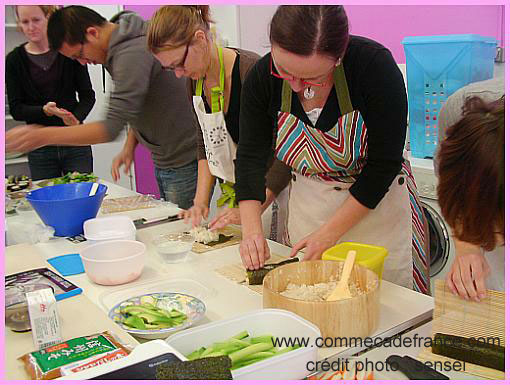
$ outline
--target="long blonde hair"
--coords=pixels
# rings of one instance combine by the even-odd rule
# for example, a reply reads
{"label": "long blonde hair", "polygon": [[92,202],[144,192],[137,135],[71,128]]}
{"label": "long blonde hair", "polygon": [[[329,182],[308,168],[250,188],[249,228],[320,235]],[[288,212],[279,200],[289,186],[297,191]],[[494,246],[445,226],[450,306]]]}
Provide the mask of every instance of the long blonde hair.
{"label": "long blonde hair", "polygon": [[195,5],[189,6],[179,5],[171,6],[163,6],[155,13],[150,22],[147,31],[147,42],[149,50],[153,53],[156,54],[168,48],[176,48],[190,42],[195,32],[200,28],[209,34],[210,26],[213,21],[210,16],[210,9],[208,5]]}

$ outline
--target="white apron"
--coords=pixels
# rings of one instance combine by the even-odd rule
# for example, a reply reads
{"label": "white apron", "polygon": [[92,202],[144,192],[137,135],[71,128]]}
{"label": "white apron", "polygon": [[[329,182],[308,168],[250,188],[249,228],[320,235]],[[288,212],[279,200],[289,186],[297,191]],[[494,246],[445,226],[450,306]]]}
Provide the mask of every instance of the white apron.
{"label": "white apron", "polygon": [[199,79],[197,83],[195,95],[193,99],[194,108],[200,125],[203,137],[208,164],[211,174],[225,181],[235,183],[234,162],[236,151],[236,145],[232,139],[227,129],[223,111],[224,107],[224,66],[223,61],[222,48],[218,46],[218,52],[220,60],[220,86],[212,88],[211,105],[211,113],[207,113],[205,107],[202,97],[202,89],[203,79]]}
{"label": "white apron", "polygon": [[[294,169],[290,190],[286,238],[286,243],[292,246],[327,222],[349,195],[348,188],[353,184],[363,168],[366,160],[367,142],[367,128],[360,113],[352,108],[343,66],[339,65],[335,71],[335,88],[340,109],[342,115],[329,131],[323,132],[308,124],[291,114],[292,93],[288,82],[283,81],[281,110],[278,114],[278,130],[276,142],[276,154],[279,159]],[[386,247],[389,252],[384,265],[383,279],[408,288],[413,288],[413,212],[411,203],[408,176],[403,169],[402,173],[395,178],[388,192],[378,206],[338,240],[338,242],[348,241],[371,244]],[[427,292],[428,288],[425,282],[422,290]]]}
{"label": "white apron", "polygon": [[[407,185],[405,181],[406,175],[398,175],[393,182],[383,200],[358,223],[343,235],[337,242],[355,242],[383,246],[389,251],[384,266],[383,279],[405,287],[413,288],[412,238],[411,223],[412,216]],[[288,229],[289,243],[293,245],[325,224],[350,195],[348,190],[352,183],[334,182],[326,182],[293,173],[293,178],[291,183],[288,210]],[[401,185],[398,181],[404,181]]]}

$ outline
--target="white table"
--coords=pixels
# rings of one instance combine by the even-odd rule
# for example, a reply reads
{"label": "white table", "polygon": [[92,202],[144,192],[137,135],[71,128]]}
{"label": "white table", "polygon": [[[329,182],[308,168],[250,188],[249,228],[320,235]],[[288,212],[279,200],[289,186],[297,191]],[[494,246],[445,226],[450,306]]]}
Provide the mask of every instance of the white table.
{"label": "white table", "polygon": [[[154,235],[174,231],[181,231],[190,227],[182,221],[177,221],[137,230],[137,239],[147,244],[146,265],[140,278],[136,281],[125,285],[110,287],[93,284],[84,273],[66,278],[83,289],[85,295],[94,303],[102,307],[105,312],[110,304],[104,302],[121,291],[135,288],[143,293],[143,288],[156,284],[166,285],[179,284],[184,280],[203,289],[207,311],[202,323],[227,318],[262,308],[262,296],[243,286],[229,280],[214,272],[214,270],[224,265],[238,263],[240,259],[237,245],[201,254],[192,253],[188,261],[182,264],[165,264],[157,253],[150,241]],[[431,318],[433,309],[433,298],[384,281],[381,286],[381,311],[380,324],[374,335],[382,338],[389,337]],[[74,244],[63,237],[34,245],[40,255],[40,265],[34,267],[49,266],[45,259],[59,255],[79,252],[88,242]],[[352,356],[365,348],[361,347],[347,348],[343,347],[319,348],[319,359]],[[131,191],[105,182],[108,186],[108,198],[137,194]],[[280,255],[288,255],[291,248],[269,241],[271,251]],[[34,213],[23,213],[25,221],[38,220]]]}

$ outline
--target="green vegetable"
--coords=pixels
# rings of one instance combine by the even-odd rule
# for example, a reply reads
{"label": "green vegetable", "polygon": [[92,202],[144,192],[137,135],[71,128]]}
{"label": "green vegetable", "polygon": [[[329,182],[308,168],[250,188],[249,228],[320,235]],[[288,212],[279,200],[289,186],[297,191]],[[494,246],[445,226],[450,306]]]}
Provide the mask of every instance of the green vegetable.
{"label": "green vegetable", "polygon": [[273,344],[273,335],[263,335],[251,338],[246,331],[244,331],[226,340],[214,343],[207,347],[202,347],[189,354],[187,357],[190,361],[206,357],[212,357],[228,355],[232,362],[232,370],[234,370],[277,355],[285,353],[301,347],[297,345],[281,349],[277,349]]}
{"label": "green vegetable", "polygon": [[124,324],[133,328],[138,329],[146,329],[146,327],[143,319],[135,315],[130,315],[124,322]]}
{"label": "green vegetable", "polygon": [[257,270],[246,270],[247,282],[250,285],[259,285],[263,283],[264,278],[267,273],[276,268],[283,265],[296,262],[300,262],[299,261],[298,257],[290,259],[274,264],[269,264]]}
{"label": "green vegetable", "polygon": [[238,207],[236,200],[234,185],[233,183],[229,182],[223,182],[225,183],[220,183],[220,187],[222,192],[222,194],[218,200],[217,201],[217,207],[221,207],[226,204],[227,204],[229,208],[233,208]]}
{"label": "green vegetable", "polygon": [[505,371],[505,355],[504,346],[482,342],[474,339],[470,339],[463,337],[439,333],[435,333],[431,351],[436,354],[498,370]]}
{"label": "green vegetable", "polygon": [[53,185],[60,184],[74,183],[83,182],[93,182],[97,181],[97,176],[96,176],[92,173],[88,174],[84,174],[74,171],[76,172],[70,172],[65,175],[62,177],[52,179]]}
{"label": "green vegetable", "polygon": [[164,329],[179,326],[187,320],[187,315],[175,309],[167,310],[158,307],[152,303],[144,302],[139,305],[131,305],[125,306],[120,309],[120,313],[126,317],[122,322],[125,326],[143,330],[148,329],[152,330],[159,329]]}
{"label": "green vegetable", "polygon": [[197,359],[192,361],[174,362],[157,366],[156,371],[156,380],[232,380],[232,375],[230,370],[232,363],[229,357],[223,355],[223,356],[203,358]]}

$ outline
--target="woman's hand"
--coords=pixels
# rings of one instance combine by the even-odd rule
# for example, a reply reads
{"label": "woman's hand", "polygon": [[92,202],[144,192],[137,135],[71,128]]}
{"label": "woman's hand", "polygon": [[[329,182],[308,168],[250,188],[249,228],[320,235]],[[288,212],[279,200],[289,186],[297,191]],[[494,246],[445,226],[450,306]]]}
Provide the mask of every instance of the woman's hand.
{"label": "woman's hand", "polygon": [[28,152],[49,144],[45,141],[49,136],[44,134],[43,129],[47,127],[39,125],[34,124],[30,125],[23,125],[15,127],[7,131],[5,135],[5,152]]}
{"label": "woman's hand", "polygon": [[69,126],[76,125],[80,124],[79,120],[75,117],[73,113],[65,109],[57,107],[56,102],[47,102],[43,107],[43,112],[48,116],[55,116],[59,117],[63,121],[65,125]]}
{"label": "woman's hand", "polygon": [[216,216],[209,224],[209,230],[216,230],[221,229],[230,224],[234,224],[239,225],[241,224],[240,209],[238,208],[227,208],[223,210],[222,209],[221,213]]}
{"label": "woman's hand", "polygon": [[244,266],[249,270],[257,270],[263,267],[266,260],[270,259],[270,251],[266,240],[263,233],[253,233],[249,235],[244,235],[239,247],[240,253]]}
{"label": "woman's hand", "polygon": [[303,260],[317,260],[321,259],[323,252],[331,247],[335,245],[338,239],[338,235],[330,232],[323,228],[320,229],[312,233],[298,242],[294,245],[290,254],[290,258],[295,257],[298,251],[306,247],[304,254]]}
{"label": "woman's hand", "polygon": [[128,175],[134,156],[134,152],[124,148],[112,161],[111,172],[112,177],[115,182],[119,180],[120,176],[119,168],[124,164],[124,174]]}
{"label": "woman's hand", "polygon": [[485,280],[490,273],[490,269],[484,256],[479,253],[471,253],[469,254],[457,255],[450,271],[447,276],[446,282],[449,288],[454,294],[458,295],[467,300],[473,300],[478,301],[486,297],[486,285]]}
{"label": "woman's hand", "polygon": [[74,114],[64,109],[60,109],[59,113],[55,115],[62,119],[65,125],[70,126],[76,125],[80,124],[79,120],[74,116]]}
{"label": "woman's hand", "polygon": [[178,214],[179,218],[183,218],[187,224],[191,218],[192,226],[197,228],[201,223],[202,219],[206,220],[209,214],[209,206],[205,204],[201,203],[195,203],[192,207],[187,210],[181,210]]}

